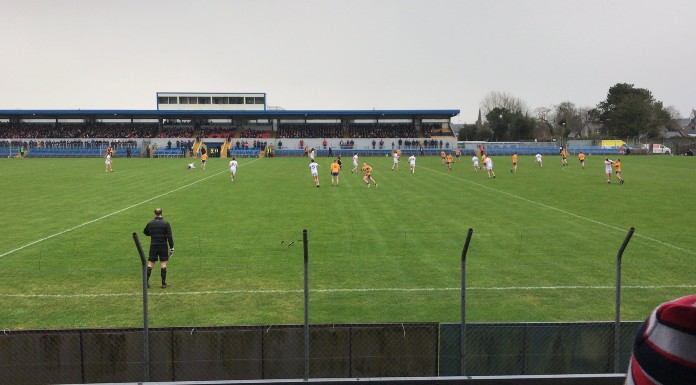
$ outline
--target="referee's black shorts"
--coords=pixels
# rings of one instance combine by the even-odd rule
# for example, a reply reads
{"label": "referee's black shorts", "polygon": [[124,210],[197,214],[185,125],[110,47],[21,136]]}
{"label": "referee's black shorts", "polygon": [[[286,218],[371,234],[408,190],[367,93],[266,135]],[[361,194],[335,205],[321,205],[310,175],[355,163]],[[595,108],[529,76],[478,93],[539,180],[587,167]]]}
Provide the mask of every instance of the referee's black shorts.
{"label": "referee's black shorts", "polygon": [[169,251],[165,244],[165,246],[151,246],[149,250],[149,256],[148,261],[155,262],[159,259],[159,261],[164,262],[168,261],[169,257]]}

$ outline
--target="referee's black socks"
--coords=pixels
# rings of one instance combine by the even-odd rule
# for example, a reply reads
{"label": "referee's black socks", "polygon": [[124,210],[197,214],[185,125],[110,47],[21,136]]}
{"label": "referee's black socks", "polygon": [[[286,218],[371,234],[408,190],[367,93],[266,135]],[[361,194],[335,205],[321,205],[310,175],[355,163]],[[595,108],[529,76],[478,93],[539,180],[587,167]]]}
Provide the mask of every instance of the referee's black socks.
{"label": "referee's black socks", "polygon": [[166,268],[162,268],[161,271],[161,278],[163,286],[165,283],[166,285],[166,280],[167,270]]}
{"label": "referee's black socks", "polygon": [[147,278],[149,283],[150,275],[151,277],[152,268],[153,267],[147,267]]}

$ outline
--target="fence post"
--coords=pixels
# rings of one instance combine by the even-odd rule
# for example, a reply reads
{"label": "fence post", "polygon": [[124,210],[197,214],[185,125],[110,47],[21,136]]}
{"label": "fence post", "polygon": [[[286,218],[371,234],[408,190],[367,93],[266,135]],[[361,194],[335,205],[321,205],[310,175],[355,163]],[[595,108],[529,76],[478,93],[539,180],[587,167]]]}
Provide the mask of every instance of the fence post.
{"label": "fence post", "polygon": [[463,376],[466,374],[466,302],[466,257],[473,231],[473,229],[469,228],[461,257],[461,314],[460,337],[460,375]]}
{"label": "fence post", "polygon": [[138,252],[140,257],[142,268],[143,301],[143,352],[144,382],[149,382],[149,365],[150,367],[149,358],[149,329],[148,300],[147,277],[147,266],[145,257],[137,233],[133,231],[132,235]]}
{"label": "fence post", "polygon": [[633,227],[631,227],[620,248],[617,255],[616,270],[616,283],[615,306],[614,342],[614,372],[619,373],[619,356],[620,340],[619,336],[620,318],[621,277],[621,266],[623,253],[635,230]]}
{"label": "fence post", "polygon": [[309,281],[308,258],[308,236],[307,231],[305,228],[303,231],[304,262],[304,380],[307,381],[309,377]]}

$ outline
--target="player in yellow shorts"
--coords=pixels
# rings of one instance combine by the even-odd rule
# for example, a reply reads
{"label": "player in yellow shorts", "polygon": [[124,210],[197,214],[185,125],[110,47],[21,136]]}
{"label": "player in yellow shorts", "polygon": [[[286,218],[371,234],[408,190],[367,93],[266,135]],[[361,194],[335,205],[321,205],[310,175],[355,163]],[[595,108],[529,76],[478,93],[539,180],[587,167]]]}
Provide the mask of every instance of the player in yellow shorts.
{"label": "player in yellow shorts", "polygon": [[339,184],[339,177],[340,167],[339,163],[335,160],[330,164],[331,180],[332,186],[334,186],[334,180],[336,184],[337,187]]}
{"label": "player in yellow shorts", "polygon": [[621,175],[621,163],[619,158],[617,158],[613,163],[614,168],[616,176],[619,181],[620,186],[621,185],[624,184],[624,181]]}
{"label": "player in yellow shorts", "polygon": [[370,182],[374,183],[375,187],[378,187],[378,185],[374,179],[372,177],[372,167],[370,166],[365,162],[363,162],[362,170],[365,172],[364,181],[366,182],[368,189],[370,186]]}

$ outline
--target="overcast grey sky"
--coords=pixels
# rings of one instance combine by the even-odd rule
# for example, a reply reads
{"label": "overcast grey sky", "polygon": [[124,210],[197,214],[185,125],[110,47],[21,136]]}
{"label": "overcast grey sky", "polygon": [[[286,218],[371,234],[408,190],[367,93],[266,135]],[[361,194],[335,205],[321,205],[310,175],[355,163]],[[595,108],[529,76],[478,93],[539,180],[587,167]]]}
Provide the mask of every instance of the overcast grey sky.
{"label": "overcast grey sky", "polygon": [[292,109],[461,109],[457,122],[475,122],[481,100],[491,91],[506,92],[525,100],[531,109],[570,101],[579,106],[594,106],[605,97],[610,86],[623,81],[652,91],[656,99],[676,107],[685,118],[696,105],[696,0],[471,0],[416,0],[275,1],[253,0],[224,1],[138,0],[118,1],[0,0],[2,19],[0,26],[0,109],[156,109],[155,93],[161,91],[222,92],[267,92],[267,104]]}

